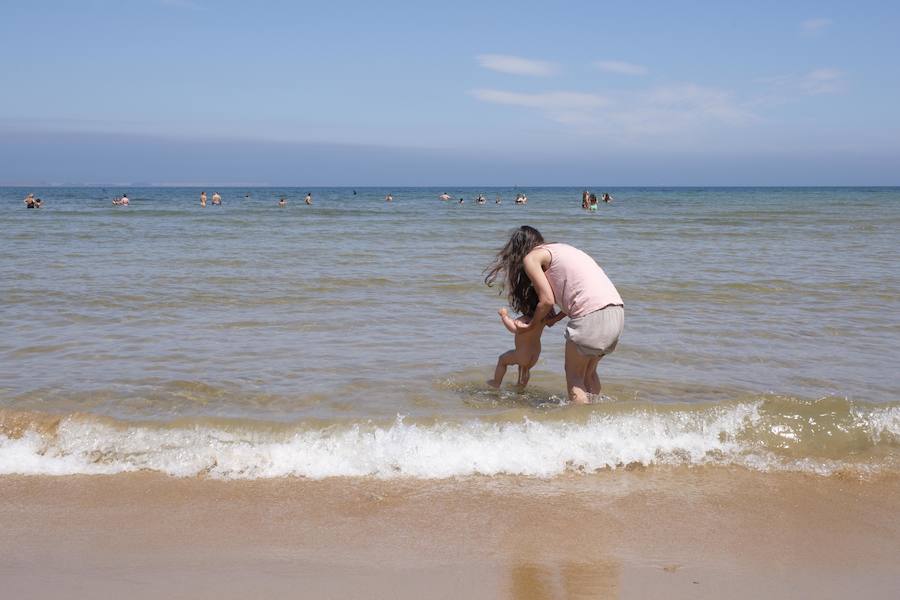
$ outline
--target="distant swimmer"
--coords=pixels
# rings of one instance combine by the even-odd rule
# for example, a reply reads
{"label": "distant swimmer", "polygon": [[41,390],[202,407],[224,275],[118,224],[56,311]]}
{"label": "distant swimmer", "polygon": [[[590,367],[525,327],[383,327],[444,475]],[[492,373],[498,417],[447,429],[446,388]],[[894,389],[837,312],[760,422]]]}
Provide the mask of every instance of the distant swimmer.
{"label": "distant swimmer", "polygon": [[285,207],[286,205],[286,199],[283,195],[279,200],[278,205],[281,207]]}
{"label": "distant swimmer", "polygon": [[391,202],[393,201],[393,197],[391,193],[388,193],[384,200],[387,202]]}
{"label": "distant swimmer", "polygon": [[458,203],[459,204],[461,205],[465,203],[464,198],[460,197]]}
{"label": "distant swimmer", "polygon": [[582,194],[582,207],[583,209],[587,209],[589,205],[589,192],[586,188]]}
{"label": "distant swimmer", "polygon": [[355,196],[357,195],[357,191],[355,190],[353,190],[352,195]]}
{"label": "distant swimmer", "polygon": [[611,203],[613,199],[609,193],[604,193],[602,197],[603,202],[609,204]]}
{"label": "distant swimmer", "polygon": [[486,199],[484,195],[480,193],[476,199],[476,203],[479,204],[484,204],[486,203]]}
{"label": "distant swimmer", "polygon": [[29,193],[24,199],[24,203],[26,207],[27,208],[35,208],[35,200],[34,195],[33,193]]}
{"label": "distant swimmer", "polygon": [[527,204],[527,196],[523,193],[517,193],[517,195],[515,203],[518,204]]}
{"label": "distant swimmer", "polygon": [[201,207],[206,207],[207,203],[207,196],[205,191],[202,191],[200,197],[200,201]]}
{"label": "distant swimmer", "polygon": [[248,192],[244,195],[245,199],[247,199],[251,197],[250,193]]}
{"label": "distant swimmer", "polygon": [[307,205],[311,205],[313,202],[311,193],[308,193],[305,198],[305,202]]}
{"label": "distant swimmer", "polygon": [[221,205],[221,196],[217,193],[219,192],[214,192],[213,196],[212,197],[212,204],[215,205]]}
{"label": "distant swimmer", "polygon": [[594,212],[598,210],[598,202],[597,198],[595,194],[591,193],[589,197],[589,211]]}
{"label": "distant swimmer", "polygon": [[41,208],[42,206],[42,201],[40,198],[36,198],[34,201],[34,208]]}
{"label": "distant swimmer", "polygon": [[500,195],[498,193],[497,197],[496,195],[495,204],[501,204],[502,200]]}
{"label": "distant swimmer", "polygon": [[440,200],[445,201],[449,201],[451,198],[451,196],[445,192],[439,196]]}
{"label": "distant swimmer", "polygon": [[129,205],[129,201],[127,197],[127,195],[123,195],[116,198],[112,201],[113,205],[120,206],[127,206]]}

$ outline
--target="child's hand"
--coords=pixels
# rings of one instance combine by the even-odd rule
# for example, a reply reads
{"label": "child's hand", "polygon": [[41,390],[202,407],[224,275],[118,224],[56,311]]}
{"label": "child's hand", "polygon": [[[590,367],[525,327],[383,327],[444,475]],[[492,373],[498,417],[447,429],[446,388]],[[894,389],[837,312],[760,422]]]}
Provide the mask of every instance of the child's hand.
{"label": "child's hand", "polygon": [[502,317],[506,317],[508,315],[508,311],[505,307],[498,310],[498,314]]}

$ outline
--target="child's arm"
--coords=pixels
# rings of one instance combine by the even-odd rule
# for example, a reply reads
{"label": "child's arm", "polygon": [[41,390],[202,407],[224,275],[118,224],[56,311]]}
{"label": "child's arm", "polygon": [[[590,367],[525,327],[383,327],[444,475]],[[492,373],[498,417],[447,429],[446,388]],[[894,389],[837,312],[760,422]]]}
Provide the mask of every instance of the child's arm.
{"label": "child's arm", "polygon": [[527,326],[528,322],[520,319],[515,320],[510,317],[506,308],[501,308],[498,312],[504,325],[511,333],[518,334],[520,326]]}

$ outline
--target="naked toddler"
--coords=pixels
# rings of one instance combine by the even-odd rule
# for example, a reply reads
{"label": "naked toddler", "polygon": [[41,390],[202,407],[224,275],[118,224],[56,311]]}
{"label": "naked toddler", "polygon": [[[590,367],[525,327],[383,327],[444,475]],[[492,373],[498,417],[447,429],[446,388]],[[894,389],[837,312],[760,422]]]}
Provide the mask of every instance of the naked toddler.
{"label": "naked toddler", "polygon": [[506,308],[501,308],[498,312],[503,323],[509,331],[515,335],[514,342],[515,348],[504,353],[499,356],[493,379],[487,381],[488,385],[499,388],[509,366],[518,365],[518,376],[517,385],[524,388],[527,384],[530,376],[530,370],[536,363],[541,353],[541,335],[545,326],[551,326],[566,315],[561,313],[547,316],[542,323],[533,329],[520,333],[518,325],[527,326],[530,322],[530,316],[523,316],[515,320],[510,317]]}

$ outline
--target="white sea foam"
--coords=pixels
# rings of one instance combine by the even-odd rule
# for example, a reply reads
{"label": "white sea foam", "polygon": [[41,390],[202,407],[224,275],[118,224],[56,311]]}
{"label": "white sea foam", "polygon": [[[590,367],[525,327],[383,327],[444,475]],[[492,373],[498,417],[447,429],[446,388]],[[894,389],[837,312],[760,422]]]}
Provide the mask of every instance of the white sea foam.
{"label": "white sea foam", "polygon": [[[353,476],[433,478],[503,474],[550,478],[568,471],[589,472],[635,464],[645,465],[682,464],[735,464],[762,470],[787,468],[820,473],[834,469],[831,461],[777,456],[758,440],[746,441],[746,433],[765,426],[760,401],[708,408],[658,411],[647,410],[594,414],[584,423],[524,420],[508,423],[477,421],[424,425],[398,420],[386,427],[364,424],[275,432],[236,427],[123,425],[81,417],[64,418],[52,433],[29,431],[17,438],[0,435],[0,474],[101,474],[150,470],[180,477],[200,475],[225,479],[247,479],[295,476],[314,478]],[[897,410],[868,413],[865,422],[875,436],[897,435],[900,429]],[[769,430],[778,433],[776,424]]]}

